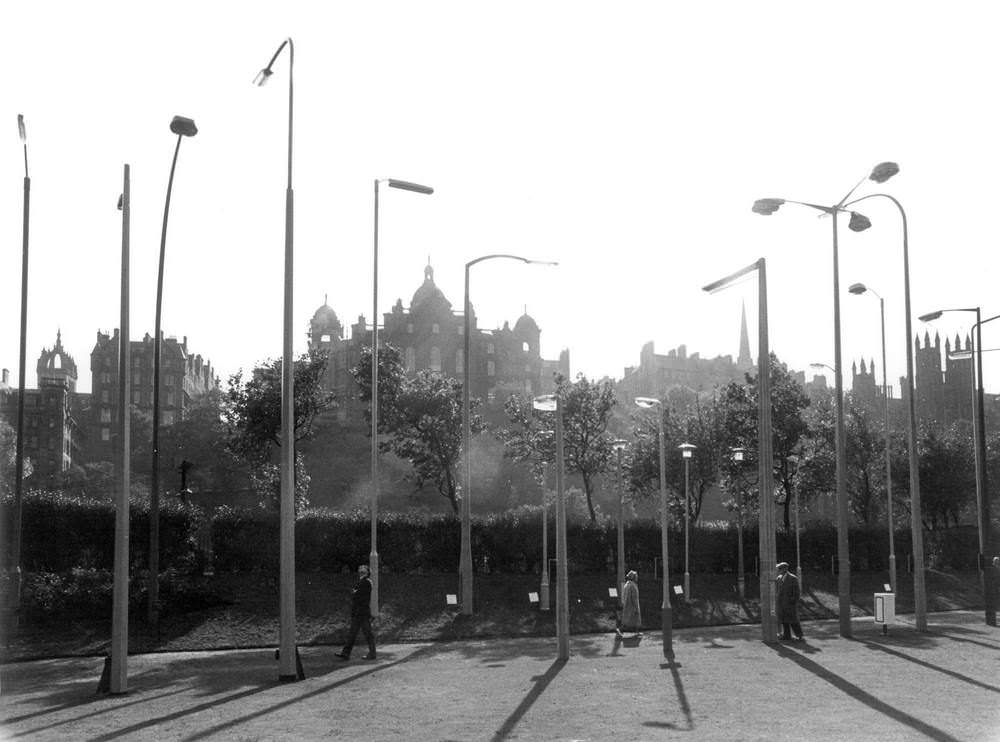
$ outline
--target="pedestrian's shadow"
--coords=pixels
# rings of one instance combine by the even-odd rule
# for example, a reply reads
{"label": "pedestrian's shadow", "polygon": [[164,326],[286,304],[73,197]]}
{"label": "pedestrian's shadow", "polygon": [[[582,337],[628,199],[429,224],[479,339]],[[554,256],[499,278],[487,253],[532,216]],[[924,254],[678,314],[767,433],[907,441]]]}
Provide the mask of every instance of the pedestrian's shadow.
{"label": "pedestrian's shadow", "polygon": [[567,660],[563,659],[556,659],[544,674],[531,677],[535,684],[518,706],[508,717],[492,739],[493,742],[501,742],[509,737],[518,723],[537,700],[560,671],[565,667]]}

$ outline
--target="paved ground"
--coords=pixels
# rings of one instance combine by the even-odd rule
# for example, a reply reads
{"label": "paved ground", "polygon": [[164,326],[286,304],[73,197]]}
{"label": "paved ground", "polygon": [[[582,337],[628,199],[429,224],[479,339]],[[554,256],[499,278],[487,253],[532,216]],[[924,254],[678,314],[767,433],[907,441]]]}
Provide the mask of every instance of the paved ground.
{"label": "paved ground", "polygon": [[333,654],[339,647],[305,647],[300,651],[307,678],[296,683],[278,683],[273,650],[138,655],[129,659],[129,693],[119,696],[95,696],[102,658],[52,659],[0,667],[0,738],[38,740],[282,740],[311,739],[414,740],[759,740],[1000,740],[1000,629],[985,626],[980,612],[931,613],[928,633],[917,633],[905,619],[884,637],[870,619],[854,620],[852,641],[839,638],[837,621],[806,623],[807,643],[763,644],[758,626],[695,628],[674,632],[675,662],[664,663],[659,633],[648,633],[638,648],[621,646],[609,635],[573,636],[569,662],[555,661],[555,639],[519,639],[381,646],[379,660],[340,662]]}

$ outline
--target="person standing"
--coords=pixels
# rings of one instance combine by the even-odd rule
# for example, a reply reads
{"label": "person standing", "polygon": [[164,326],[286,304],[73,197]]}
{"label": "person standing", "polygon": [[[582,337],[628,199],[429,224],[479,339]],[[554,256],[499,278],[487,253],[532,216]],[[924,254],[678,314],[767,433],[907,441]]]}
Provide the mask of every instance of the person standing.
{"label": "person standing", "polygon": [[359,631],[363,631],[368,645],[368,653],[363,658],[371,660],[376,658],[376,651],[374,637],[371,625],[370,603],[372,588],[372,583],[369,576],[369,569],[367,565],[359,565],[358,570],[358,581],[352,591],[351,624],[347,641],[343,648],[336,656],[343,660],[349,659]]}
{"label": "person standing", "polygon": [[642,623],[637,582],[637,572],[632,570],[626,573],[621,595],[622,608],[621,627],[618,631],[619,636],[624,630],[639,634]]}
{"label": "person standing", "polygon": [[798,603],[800,599],[800,590],[799,581],[796,575],[790,571],[787,561],[776,564],[777,573],[777,618],[782,626],[782,640],[791,640],[793,631],[797,640],[803,640],[803,634],[798,615]]}

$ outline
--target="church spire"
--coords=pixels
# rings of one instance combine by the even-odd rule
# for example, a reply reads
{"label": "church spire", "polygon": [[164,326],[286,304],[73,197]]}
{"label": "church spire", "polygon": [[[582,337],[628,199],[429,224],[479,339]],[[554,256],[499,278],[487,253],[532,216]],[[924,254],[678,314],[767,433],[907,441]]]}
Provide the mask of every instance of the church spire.
{"label": "church spire", "polygon": [[737,365],[741,368],[748,368],[752,367],[753,363],[750,353],[749,339],[747,326],[745,301],[742,306],[741,317],[740,344]]}

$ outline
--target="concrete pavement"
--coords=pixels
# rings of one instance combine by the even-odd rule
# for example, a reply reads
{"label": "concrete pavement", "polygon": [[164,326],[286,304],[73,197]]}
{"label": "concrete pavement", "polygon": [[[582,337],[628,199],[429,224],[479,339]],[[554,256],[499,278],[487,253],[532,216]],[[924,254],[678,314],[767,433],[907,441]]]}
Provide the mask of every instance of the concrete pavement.
{"label": "concrete pavement", "polygon": [[103,658],[49,659],[0,667],[0,738],[36,740],[291,740],[304,739],[429,740],[655,740],[679,737],[689,740],[1000,740],[1000,629],[985,626],[981,612],[931,613],[928,633],[915,632],[907,615],[885,637],[870,618],[854,620],[852,640],[840,639],[836,620],[805,623],[806,643],[761,643],[759,626],[701,627],[674,631],[675,661],[664,662],[659,633],[647,633],[639,647],[623,647],[609,634],[573,636],[569,661],[557,662],[554,637],[380,646],[378,660],[341,662],[334,655],[339,646],[301,647],[306,680],[279,684],[273,649],[135,655],[129,658],[129,693],[119,696],[95,695]]}

